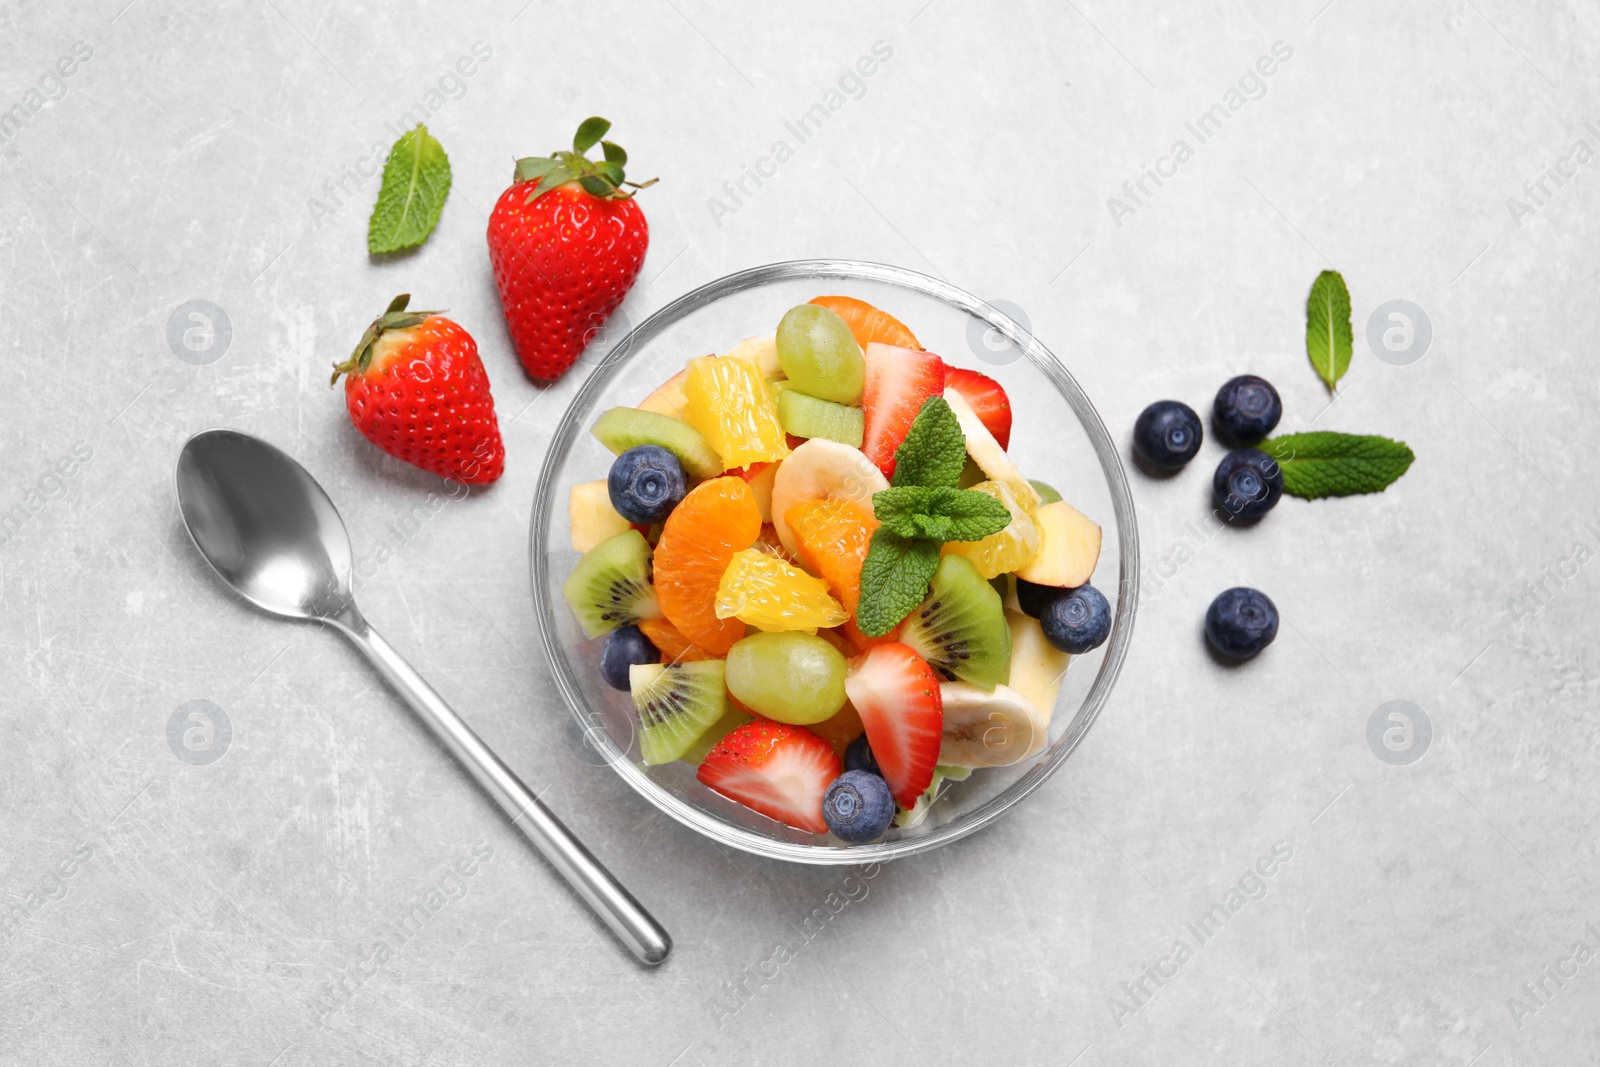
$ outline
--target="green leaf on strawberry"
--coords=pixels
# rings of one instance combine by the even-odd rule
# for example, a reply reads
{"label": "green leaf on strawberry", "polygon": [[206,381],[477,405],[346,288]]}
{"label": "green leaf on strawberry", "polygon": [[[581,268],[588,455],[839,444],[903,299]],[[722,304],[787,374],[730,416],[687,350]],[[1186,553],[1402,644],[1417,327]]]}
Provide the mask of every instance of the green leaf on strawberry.
{"label": "green leaf on strawberry", "polygon": [[450,164],[440,142],[431,136],[424,125],[419,124],[395,141],[385,162],[380,190],[369,222],[368,247],[372,254],[392,252],[422,244],[436,227],[451,184]]}
{"label": "green leaf on strawberry", "polygon": [[528,157],[516,161],[515,170],[515,180],[519,182],[533,181],[562,166],[559,160],[543,157]]}
{"label": "green leaf on strawberry", "polygon": [[370,364],[374,345],[385,332],[406,329],[420,324],[430,317],[442,314],[442,310],[407,310],[411,294],[400,294],[391,301],[382,315],[369,324],[349,358],[334,366],[330,384],[335,384],[344,374],[365,374]]}
{"label": "green leaf on strawberry", "polygon": [[574,152],[581,156],[585,155],[590,148],[599,143],[611,126],[610,122],[602,117],[592,116],[581,123],[575,134],[573,144]]}
{"label": "green leaf on strawberry", "polygon": [[[626,200],[635,194],[624,189],[638,190],[654,184],[658,179],[637,183],[626,181],[624,167],[628,157],[620,146],[602,139],[612,126],[607,119],[596,116],[583,120],[574,136],[572,151],[556,151],[549,157],[530,157],[517,160],[514,177],[515,183],[538,181],[526,200],[531,203],[551,190],[575,181],[589,194],[602,199]],[[589,160],[586,153],[597,144],[601,144],[604,160]]]}

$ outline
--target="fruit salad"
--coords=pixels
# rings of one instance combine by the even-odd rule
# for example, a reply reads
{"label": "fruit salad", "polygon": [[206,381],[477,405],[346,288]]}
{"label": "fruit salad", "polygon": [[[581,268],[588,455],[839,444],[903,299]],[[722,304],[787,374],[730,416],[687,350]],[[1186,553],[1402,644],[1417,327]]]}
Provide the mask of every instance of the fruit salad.
{"label": "fruit salad", "polygon": [[721,356],[697,357],[634,406],[606,410],[591,432],[616,457],[603,478],[571,488],[572,549],[583,554],[564,584],[564,596],[594,649],[603,681],[631,695],[644,765],[688,761],[706,789],[798,830],[858,845],[921,822],[943,786],[978,769],[1020,763],[1042,752],[1069,658],[1097,647],[1110,634],[1111,606],[1091,582],[1100,552],[1101,528],[1043,481],[1029,480],[1008,455],[1013,410],[1002,386],[989,376],[941,359],[891,314],[850,296],[822,296],[785,312],[774,333],[745,340]]}

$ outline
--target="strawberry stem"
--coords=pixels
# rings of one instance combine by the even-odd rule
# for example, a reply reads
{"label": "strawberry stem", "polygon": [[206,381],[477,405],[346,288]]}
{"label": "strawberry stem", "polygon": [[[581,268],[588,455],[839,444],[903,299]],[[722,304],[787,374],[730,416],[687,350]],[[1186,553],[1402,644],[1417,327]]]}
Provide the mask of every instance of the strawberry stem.
{"label": "strawberry stem", "polygon": [[[514,183],[537,182],[525,201],[531,203],[552,189],[571,182],[578,182],[584,190],[598,199],[630,200],[636,193],[624,191],[624,186],[635,191],[652,185],[660,179],[653,178],[643,183],[625,180],[626,151],[613,142],[602,139],[610,128],[610,122],[596,115],[583,121],[574,137],[572,151],[558,150],[548,157],[530,157],[516,160]],[[604,159],[591,161],[586,154],[597,142],[601,146]]]}
{"label": "strawberry stem", "polygon": [[346,374],[364,375],[371,361],[374,346],[379,338],[387,331],[409,328],[420,324],[430,317],[443,311],[406,311],[411,294],[401,294],[392,300],[385,311],[368,326],[350,357],[341,363],[334,365],[330,386],[337,383],[340,377]]}

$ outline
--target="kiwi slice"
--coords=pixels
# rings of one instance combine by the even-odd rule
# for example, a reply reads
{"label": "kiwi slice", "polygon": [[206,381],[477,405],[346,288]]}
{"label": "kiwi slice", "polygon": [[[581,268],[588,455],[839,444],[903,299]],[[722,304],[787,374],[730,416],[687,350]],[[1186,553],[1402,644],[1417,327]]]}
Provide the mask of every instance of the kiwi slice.
{"label": "kiwi slice", "polygon": [[665,763],[681,758],[728,710],[723,660],[705,660],[668,664],[634,664],[629,673],[631,694],[641,725],[640,743],[643,761],[647,766]]}
{"label": "kiwi slice", "polygon": [[733,730],[753,720],[752,716],[730,705],[723,715],[707,729],[681,756],[684,761],[694,765],[702,764],[712,748]]}
{"label": "kiwi slice", "polygon": [[812,397],[792,388],[787,388],[778,393],[777,406],[780,422],[787,433],[806,438],[825,438],[859,449],[864,441],[864,414],[862,409]]}
{"label": "kiwi slice", "polygon": [[630,529],[598,543],[581,558],[563,586],[563,594],[587,636],[598,637],[619,627],[645,619],[659,617],[661,613],[651,583],[651,548],[639,530]]}
{"label": "kiwi slice", "polygon": [[706,479],[723,474],[724,466],[721,459],[704,436],[688,423],[664,414],[636,408],[615,407],[602,414],[591,429],[591,433],[614,454],[619,455],[631,448],[647,444],[660,446],[675,455],[691,478]]}
{"label": "kiwi slice", "polygon": [[943,556],[932,580],[930,596],[908,615],[901,628],[900,639],[948,678],[958,678],[990,692],[1009,671],[1011,647],[1010,634],[1000,595],[965,556],[952,554]]}

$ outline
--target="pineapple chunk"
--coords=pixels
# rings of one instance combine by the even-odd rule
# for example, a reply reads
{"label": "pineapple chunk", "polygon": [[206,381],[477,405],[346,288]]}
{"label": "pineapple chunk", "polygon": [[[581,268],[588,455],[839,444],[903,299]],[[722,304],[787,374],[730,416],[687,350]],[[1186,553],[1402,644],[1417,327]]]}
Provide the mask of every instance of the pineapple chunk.
{"label": "pineapple chunk", "polygon": [[569,496],[570,537],[573,550],[584,554],[603,541],[630,528],[629,522],[615,511],[611,504],[606,479],[574,485]]}

